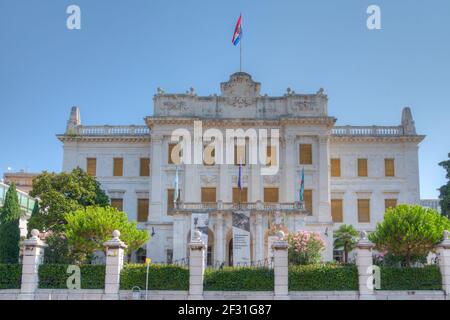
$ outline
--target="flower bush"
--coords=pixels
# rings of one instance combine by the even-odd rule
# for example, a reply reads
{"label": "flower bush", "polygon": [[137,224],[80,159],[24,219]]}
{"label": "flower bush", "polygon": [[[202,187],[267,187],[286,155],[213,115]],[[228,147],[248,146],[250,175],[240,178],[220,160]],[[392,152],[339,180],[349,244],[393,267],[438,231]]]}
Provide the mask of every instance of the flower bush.
{"label": "flower bush", "polygon": [[321,253],[325,248],[325,242],[321,237],[319,233],[315,232],[303,231],[299,231],[294,234],[290,234],[288,238],[289,246],[289,262],[292,264],[303,265],[320,263],[321,259]]}

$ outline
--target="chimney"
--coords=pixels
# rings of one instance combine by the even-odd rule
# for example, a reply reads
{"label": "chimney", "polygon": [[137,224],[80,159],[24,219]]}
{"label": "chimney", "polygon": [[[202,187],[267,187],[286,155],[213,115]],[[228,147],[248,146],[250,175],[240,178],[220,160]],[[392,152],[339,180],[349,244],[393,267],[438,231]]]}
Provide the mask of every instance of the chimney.
{"label": "chimney", "polygon": [[414,135],[418,134],[416,132],[415,123],[412,116],[411,109],[408,107],[404,107],[402,113],[402,118],[401,123],[405,135]]}
{"label": "chimney", "polygon": [[66,132],[68,134],[75,134],[77,130],[77,126],[81,125],[80,111],[79,107],[75,106],[74,106],[71,108],[70,117],[67,123]]}

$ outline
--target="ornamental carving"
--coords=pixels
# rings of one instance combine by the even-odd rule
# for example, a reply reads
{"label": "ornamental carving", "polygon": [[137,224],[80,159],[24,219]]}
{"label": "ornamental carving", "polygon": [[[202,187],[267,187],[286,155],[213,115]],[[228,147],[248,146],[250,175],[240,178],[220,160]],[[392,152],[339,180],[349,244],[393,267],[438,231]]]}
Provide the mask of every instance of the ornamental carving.
{"label": "ornamental carving", "polygon": [[201,178],[201,184],[204,186],[212,185],[216,185],[217,181],[217,176],[212,176],[202,175]]}

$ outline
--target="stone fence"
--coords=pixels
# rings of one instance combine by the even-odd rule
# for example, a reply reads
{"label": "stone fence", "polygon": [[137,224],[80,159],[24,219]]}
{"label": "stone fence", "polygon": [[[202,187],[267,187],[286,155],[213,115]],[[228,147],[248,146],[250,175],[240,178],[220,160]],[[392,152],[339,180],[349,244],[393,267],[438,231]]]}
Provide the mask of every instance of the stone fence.
{"label": "stone fence", "polygon": [[[444,239],[437,247],[437,251],[439,267],[442,277],[442,290],[398,291],[377,291],[374,287],[374,269],[372,255],[373,244],[368,240],[366,233],[362,233],[361,238],[356,246],[356,262],[358,273],[359,291],[289,291],[288,270],[288,245],[283,232],[279,232],[277,241],[273,243],[274,259],[274,291],[252,292],[236,291],[232,292],[210,291],[204,292],[203,287],[204,280],[206,245],[202,242],[200,231],[195,231],[194,240],[189,243],[190,254],[189,265],[189,291],[148,291],[148,299],[153,300],[279,300],[379,300],[394,299],[398,300],[427,299],[450,300],[450,235],[449,231],[444,231]],[[120,274],[123,267],[124,250],[127,246],[120,239],[120,231],[113,231],[113,238],[105,243],[106,261],[105,286],[104,290],[81,290],[39,289],[38,270],[43,261],[44,251],[47,245],[39,239],[39,230],[33,230],[30,238],[24,241],[24,255],[23,260],[21,290],[0,290],[0,300],[105,300],[118,300],[143,299],[142,294],[130,291],[120,290]]]}

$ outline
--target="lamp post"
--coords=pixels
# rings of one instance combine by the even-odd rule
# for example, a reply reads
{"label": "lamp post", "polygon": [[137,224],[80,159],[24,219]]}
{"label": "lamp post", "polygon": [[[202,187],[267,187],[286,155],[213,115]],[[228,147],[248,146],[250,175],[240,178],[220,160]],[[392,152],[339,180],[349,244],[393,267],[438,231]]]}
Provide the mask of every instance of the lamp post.
{"label": "lamp post", "polygon": [[148,283],[149,271],[149,267],[151,263],[151,259],[150,258],[146,258],[146,266],[147,264],[146,273],[146,291],[145,300],[148,300]]}

